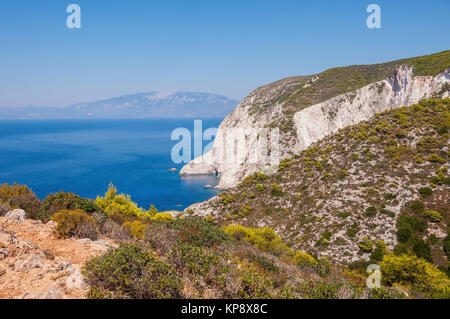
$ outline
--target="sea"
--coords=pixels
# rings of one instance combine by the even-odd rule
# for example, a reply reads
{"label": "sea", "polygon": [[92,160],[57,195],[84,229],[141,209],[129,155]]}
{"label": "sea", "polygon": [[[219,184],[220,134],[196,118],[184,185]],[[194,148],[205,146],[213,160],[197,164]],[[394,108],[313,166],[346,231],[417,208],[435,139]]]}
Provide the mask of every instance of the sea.
{"label": "sea", "polygon": [[[48,195],[59,191],[72,192],[86,198],[95,198],[104,194],[110,183],[114,184],[120,193],[129,194],[132,200],[147,210],[152,204],[160,211],[171,210],[182,210],[191,204],[209,199],[219,192],[213,189],[204,189],[206,185],[216,186],[219,179],[215,176],[179,176],[179,171],[185,163],[176,164],[172,161],[171,154],[172,149],[179,141],[171,141],[172,131],[177,128],[187,128],[193,137],[194,119],[154,119],[98,120],[0,120],[0,183],[15,183],[28,185],[39,198],[43,199]],[[222,119],[201,119],[203,129],[218,127]],[[205,153],[211,141],[204,141]],[[168,172],[172,168],[176,168],[177,172]]]}

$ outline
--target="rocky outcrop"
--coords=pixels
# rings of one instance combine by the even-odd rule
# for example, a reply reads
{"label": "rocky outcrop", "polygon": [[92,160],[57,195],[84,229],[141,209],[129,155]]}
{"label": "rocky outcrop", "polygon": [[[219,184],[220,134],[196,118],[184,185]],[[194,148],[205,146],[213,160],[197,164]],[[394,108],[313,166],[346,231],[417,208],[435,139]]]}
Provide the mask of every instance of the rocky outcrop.
{"label": "rocky outcrop", "polygon": [[[82,239],[59,239],[54,234],[54,223],[43,224],[39,221],[18,219],[5,217],[0,217],[0,298],[51,299],[72,299],[84,298],[89,287],[81,272],[81,268],[87,260],[102,255],[111,247],[118,247],[107,240],[94,241]],[[17,212],[11,216],[24,216]]]}
{"label": "rocky outcrop", "polygon": [[14,209],[6,214],[5,217],[10,219],[20,221],[18,222],[25,221],[27,218],[27,214],[24,210],[20,209]]}
{"label": "rocky outcrop", "polygon": [[[408,106],[431,97],[441,92],[443,98],[448,97],[450,92],[442,90],[444,85],[450,82],[450,67],[436,76],[414,76],[414,67],[406,65],[400,65],[392,75],[385,79],[363,87],[355,91],[340,95],[318,104],[306,108],[295,113],[292,119],[294,123],[295,132],[293,141],[280,140],[282,145],[279,150],[280,160],[305,149],[313,143],[347,126],[356,124],[362,121],[369,120],[377,113],[402,106]],[[292,87],[303,85],[305,78],[298,77],[282,80],[258,89],[253,92],[239,104],[237,108],[221,123],[212,150],[201,157],[195,159],[182,168],[180,175],[213,174],[218,174],[220,178],[218,188],[227,189],[235,186],[245,177],[254,172],[264,169],[266,164],[249,160],[256,151],[256,145],[255,140],[250,140],[243,154],[236,156],[233,162],[224,161],[220,155],[224,153],[224,149],[236,151],[232,146],[225,143],[227,131],[237,128],[262,128],[267,127],[282,114],[284,102],[283,95],[292,91]],[[303,87],[307,86],[311,82],[317,80],[317,76],[310,78]],[[265,111],[261,113],[256,113],[255,105]]]}

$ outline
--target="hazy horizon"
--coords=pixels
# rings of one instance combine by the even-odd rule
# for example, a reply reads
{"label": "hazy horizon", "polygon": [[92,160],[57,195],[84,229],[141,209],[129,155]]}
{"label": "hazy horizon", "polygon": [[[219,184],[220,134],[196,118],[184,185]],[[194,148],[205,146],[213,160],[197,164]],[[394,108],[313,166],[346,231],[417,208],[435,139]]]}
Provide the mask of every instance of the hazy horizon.
{"label": "hazy horizon", "polygon": [[[40,106],[61,108],[85,101],[96,101],[138,92],[167,91],[210,92],[239,101],[257,87],[289,76],[315,74],[330,68],[355,64],[371,64],[440,52],[448,49],[442,35],[450,33],[450,21],[447,17],[450,7],[450,2],[443,0],[417,1],[376,1],[381,8],[382,29],[369,29],[366,25],[368,1],[340,2],[325,0],[309,3],[291,0],[277,1],[195,1],[147,2],[139,1],[113,2],[80,0],[74,1],[52,1],[5,0],[0,2],[0,41],[4,44],[0,53],[0,107]],[[81,29],[68,29],[66,8],[71,2],[81,6]]]}

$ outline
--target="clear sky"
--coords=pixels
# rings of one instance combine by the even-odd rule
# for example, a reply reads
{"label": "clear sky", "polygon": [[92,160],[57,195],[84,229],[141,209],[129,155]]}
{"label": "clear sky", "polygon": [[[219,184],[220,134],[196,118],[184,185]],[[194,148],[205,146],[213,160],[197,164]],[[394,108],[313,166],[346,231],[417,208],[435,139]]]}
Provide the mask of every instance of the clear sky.
{"label": "clear sky", "polygon": [[[370,1],[350,0],[311,1],[292,0],[80,0],[0,0],[0,107],[29,105],[58,106],[145,91],[197,91],[221,94],[240,100],[256,87],[288,76],[317,73],[331,67],[353,64],[369,64],[407,57],[427,54],[450,49],[450,0],[374,0]],[[78,4],[82,11],[82,29],[68,29],[66,7],[72,3]],[[366,7],[374,2],[381,7],[382,29],[368,29]]]}

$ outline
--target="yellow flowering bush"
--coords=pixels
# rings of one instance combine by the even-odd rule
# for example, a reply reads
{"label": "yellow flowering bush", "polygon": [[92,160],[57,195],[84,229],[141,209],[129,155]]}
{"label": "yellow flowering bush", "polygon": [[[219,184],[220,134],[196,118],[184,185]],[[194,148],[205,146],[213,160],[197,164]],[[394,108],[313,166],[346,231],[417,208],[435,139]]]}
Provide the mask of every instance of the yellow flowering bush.
{"label": "yellow flowering bush", "polygon": [[248,228],[241,225],[230,225],[224,227],[224,231],[231,236],[237,239],[243,239],[251,243],[261,250],[264,251],[271,252],[275,254],[290,253],[291,251],[289,247],[283,243],[282,239],[279,236],[274,230],[268,227],[260,228]]}
{"label": "yellow flowering bush", "polygon": [[138,220],[134,220],[136,221],[130,221],[123,223],[122,228],[126,229],[131,235],[132,236],[141,240],[144,236],[147,225]]}
{"label": "yellow flowering bush", "polygon": [[444,273],[440,271],[433,265],[422,259],[415,256],[406,254],[399,256],[391,254],[385,256],[380,265],[382,273],[382,278],[385,284],[392,285],[395,283],[403,285],[409,285],[415,290],[426,294],[431,297],[438,298],[450,298],[450,280]]}
{"label": "yellow flowering bush", "polygon": [[297,250],[296,252],[295,250],[294,258],[295,262],[298,266],[317,265],[318,263],[315,258],[308,254],[302,251]]}
{"label": "yellow flowering bush", "polygon": [[96,223],[94,219],[85,212],[81,210],[61,210],[52,216],[52,221],[55,221],[57,223],[56,230],[56,235],[60,238],[76,237],[81,238],[89,238],[96,241],[98,234],[96,228]]}
{"label": "yellow flowering bush", "polygon": [[169,213],[161,212],[157,213],[151,218],[152,221],[163,222],[169,222],[175,218]]}
{"label": "yellow flowering bush", "polygon": [[117,216],[120,217],[128,217],[149,218],[153,217],[156,210],[153,206],[149,211],[146,211],[142,208],[138,207],[137,204],[132,201],[129,195],[121,194],[117,194],[117,188],[111,183],[104,197],[98,196],[95,202],[102,210],[106,212],[109,217]]}

